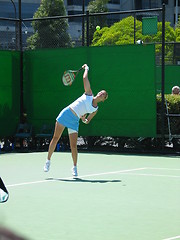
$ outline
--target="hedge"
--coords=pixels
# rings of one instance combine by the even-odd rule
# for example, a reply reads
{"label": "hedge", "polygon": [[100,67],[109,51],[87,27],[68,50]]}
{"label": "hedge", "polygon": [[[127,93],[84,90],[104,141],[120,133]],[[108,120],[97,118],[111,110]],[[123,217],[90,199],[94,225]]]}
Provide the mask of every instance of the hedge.
{"label": "hedge", "polygon": [[[176,95],[169,94],[165,95],[165,105],[164,103],[166,116],[165,119],[165,134],[169,134],[168,121],[168,113],[170,116],[169,115],[170,130],[172,135],[180,135],[180,95]],[[157,95],[157,134],[160,134],[161,132],[161,123],[162,125],[161,118],[161,111],[162,107],[161,100],[161,95]],[[171,114],[175,114],[175,116],[171,116]]]}

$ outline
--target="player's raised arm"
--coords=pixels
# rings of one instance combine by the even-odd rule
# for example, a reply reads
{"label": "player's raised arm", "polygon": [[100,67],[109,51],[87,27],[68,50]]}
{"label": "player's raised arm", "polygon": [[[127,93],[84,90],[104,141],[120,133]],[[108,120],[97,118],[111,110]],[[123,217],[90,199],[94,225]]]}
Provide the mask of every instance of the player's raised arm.
{"label": "player's raised arm", "polygon": [[87,64],[85,64],[81,67],[84,69],[83,80],[85,93],[88,95],[92,95],[92,92],[90,84],[88,77],[89,66],[88,68]]}

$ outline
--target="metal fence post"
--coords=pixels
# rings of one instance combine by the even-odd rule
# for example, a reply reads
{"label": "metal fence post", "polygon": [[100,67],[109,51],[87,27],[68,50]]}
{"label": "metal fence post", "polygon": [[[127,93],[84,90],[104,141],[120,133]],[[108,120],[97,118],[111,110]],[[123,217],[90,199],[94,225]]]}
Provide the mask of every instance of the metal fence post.
{"label": "metal fence post", "polygon": [[[18,39],[17,26],[17,21],[15,21],[15,49],[18,50]],[[16,6],[13,0],[10,1],[12,2],[14,9],[14,15],[15,19],[17,19],[17,15]]]}
{"label": "metal fence post", "polygon": [[[82,46],[84,46],[85,40],[85,19],[83,15],[82,20]],[[84,15],[85,11],[85,0],[83,0],[82,3],[82,12]]]}
{"label": "metal fence post", "polygon": [[86,11],[86,24],[87,22],[86,27],[86,36],[87,40],[86,38],[87,44],[88,47],[89,45],[89,11]]}
{"label": "metal fence post", "polygon": [[24,102],[23,95],[23,55],[22,38],[22,22],[21,5],[21,0],[19,0],[19,41],[20,57],[20,122],[24,121],[23,120],[23,115],[24,107],[23,100]]}
{"label": "metal fence post", "polygon": [[136,42],[136,13],[134,13],[134,45]]}
{"label": "metal fence post", "polygon": [[162,137],[162,150],[164,150],[165,144],[165,125],[164,121],[165,119],[165,105],[164,107],[165,100],[164,96],[165,80],[165,4],[163,4],[162,13],[162,72],[161,91],[162,103],[161,120],[162,120],[161,124],[163,125],[161,125],[162,133],[161,131]]}

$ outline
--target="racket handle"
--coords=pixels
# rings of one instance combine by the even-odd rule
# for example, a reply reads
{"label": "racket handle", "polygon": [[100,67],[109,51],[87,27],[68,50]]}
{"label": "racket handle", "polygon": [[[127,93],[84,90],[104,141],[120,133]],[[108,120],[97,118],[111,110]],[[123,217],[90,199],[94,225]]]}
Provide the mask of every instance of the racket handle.
{"label": "racket handle", "polygon": [[81,71],[82,70],[83,70],[82,66],[77,72]]}
{"label": "racket handle", "polygon": [[88,124],[89,120],[88,122],[88,119],[87,119],[83,120],[83,122],[84,124]]}

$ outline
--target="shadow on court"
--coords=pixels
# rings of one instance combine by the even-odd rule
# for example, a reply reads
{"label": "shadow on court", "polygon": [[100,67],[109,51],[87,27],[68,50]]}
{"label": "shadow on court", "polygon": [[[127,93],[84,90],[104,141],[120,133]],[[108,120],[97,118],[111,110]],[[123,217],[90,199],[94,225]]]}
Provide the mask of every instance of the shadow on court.
{"label": "shadow on court", "polygon": [[118,183],[122,181],[120,180],[90,180],[79,178],[66,179],[54,178],[47,178],[46,180],[52,181],[56,181],[69,182],[74,182],[89,183]]}

